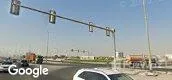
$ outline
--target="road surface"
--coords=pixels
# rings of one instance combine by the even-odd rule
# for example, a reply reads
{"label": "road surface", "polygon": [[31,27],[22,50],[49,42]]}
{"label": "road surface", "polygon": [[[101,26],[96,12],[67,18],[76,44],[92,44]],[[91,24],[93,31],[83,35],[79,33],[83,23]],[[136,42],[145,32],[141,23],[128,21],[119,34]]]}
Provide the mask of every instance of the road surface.
{"label": "road surface", "polygon": [[[85,64],[53,64],[55,65],[51,64],[43,64],[41,65],[45,68],[48,68],[49,72],[49,74],[47,75],[42,75],[37,78],[33,78],[32,74],[31,76],[23,75],[25,76],[15,75],[17,76],[13,76],[8,73],[2,73],[1,71],[0,76],[0,80],[72,80],[73,75],[75,74],[78,69],[84,68],[88,68],[103,67],[110,67],[110,65],[106,66],[108,65],[101,65]],[[130,76],[134,78],[134,80],[172,80],[172,74],[170,75],[163,74],[161,75],[160,75],[156,77],[149,76],[137,75],[132,75]],[[29,66],[32,68],[39,67],[39,65],[34,64],[34,65]]]}
{"label": "road surface", "polygon": [[[22,75],[24,76],[17,75],[13,76],[8,73],[5,73],[1,72],[0,75],[0,80],[72,80],[72,78],[75,73],[78,69],[84,68],[99,67],[108,67],[105,65],[98,65],[82,64],[57,64],[53,65],[49,64],[42,64],[43,68],[48,68],[49,71],[47,72],[50,74],[46,75],[42,75],[37,78],[33,78],[33,76],[32,75],[28,76],[29,75]],[[39,65],[34,64],[34,65],[29,66],[32,68],[39,67]]]}

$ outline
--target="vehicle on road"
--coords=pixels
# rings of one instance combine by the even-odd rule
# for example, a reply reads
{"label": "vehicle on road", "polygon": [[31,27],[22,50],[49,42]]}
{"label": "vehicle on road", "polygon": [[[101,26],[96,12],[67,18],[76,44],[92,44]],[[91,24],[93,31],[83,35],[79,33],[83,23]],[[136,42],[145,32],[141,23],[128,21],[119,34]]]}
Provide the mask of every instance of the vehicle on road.
{"label": "vehicle on road", "polygon": [[36,60],[36,54],[31,52],[27,52],[29,53],[26,53],[25,59],[30,63],[34,63]]}
{"label": "vehicle on road", "polygon": [[42,64],[43,62],[43,56],[38,55],[40,56],[37,57],[36,64]]}
{"label": "vehicle on road", "polygon": [[[138,68],[136,67],[147,69],[145,68],[149,68],[148,67],[149,60],[148,55],[130,55],[126,57],[126,62],[129,63],[130,67],[133,68]],[[152,65],[155,66],[159,65],[158,64],[157,61],[158,63],[158,59],[157,56],[153,55],[151,61],[152,61]]]}
{"label": "vehicle on road", "polygon": [[73,80],[133,80],[131,77],[123,73],[118,72],[120,71],[109,69],[103,68],[97,69],[99,68],[95,68],[93,69],[82,69],[78,70],[74,76],[73,75]]}
{"label": "vehicle on road", "polygon": [[24,67],[29,67],[29,64],[27,60],[21,60],[21,66]]}
{"label": "vehicle on road", "polygon": [[9,66],[13,64],[12,61],[3,61],[0,65],[0,71],[8,72],[8,70]]}

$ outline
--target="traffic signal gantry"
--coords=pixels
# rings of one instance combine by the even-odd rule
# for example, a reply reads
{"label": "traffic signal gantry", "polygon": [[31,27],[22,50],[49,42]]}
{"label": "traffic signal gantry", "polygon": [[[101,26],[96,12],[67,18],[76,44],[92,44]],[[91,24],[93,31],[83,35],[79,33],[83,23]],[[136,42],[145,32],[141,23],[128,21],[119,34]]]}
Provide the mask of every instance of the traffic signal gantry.
{"label": "traffic signal gantry", "polygon": [[[51,10],[48,12],[43,11],[33,8],[21,5],[21,2],[18,0],[11,0],[11,2],[10,13],[17,16],[20,14],[20,8],[28,9],[29,10],[34,11],[45,14],[49,15],[49,23],[54,24],[56,23],[56,18],[59,18],[74,22],[79,23],[85,25],[87,25],[89,29],[89,32],[93,32],[93,28],[97,28],[103,30],[107,31],[106,32],[106,36],[110,36],[110,33],[112,33],[113,41],[114,39],[114,45],[113,43],[114,47],[114,52],[115,54],[113,55],[116,55],[116,49],[115,36],[115,29],[110,29],[110,27],[106,27],[106,28],[95,25],[91,22],[88,23],[72,19],[58,15],[57,15],[55,10]],[[115,58],[114,61],[116,65],[116,60],[115,62],[116,58],[116,56],[113,58]]]}
{"label": "traffic signal gantry", "polygon": [[17,16],[20,14],[20,7],[30,10],[39,12],[45,14],[49,15],[49,22],[53,24],[55,24],[56,20],[56,17],[67,20],[78,23],[86,25],[89,27],[89,32],[93,32],[93,28],[95,27],[96,28],[101,29],[106,31],[106,35],[109,36],[110,36],[110,32],[114,33],[115,30],[114,29],[110,29],[109,27],[104,28],[93,24],[92,22],[87,23],[80,21],[76,20],[61,16],[57,15],[56,16],[56,11],[55,10],[51,10],[48,12],[43,11],[29,7],[21,5],[21,2],[18,0],[12,0],[11,3],[10,13]]}

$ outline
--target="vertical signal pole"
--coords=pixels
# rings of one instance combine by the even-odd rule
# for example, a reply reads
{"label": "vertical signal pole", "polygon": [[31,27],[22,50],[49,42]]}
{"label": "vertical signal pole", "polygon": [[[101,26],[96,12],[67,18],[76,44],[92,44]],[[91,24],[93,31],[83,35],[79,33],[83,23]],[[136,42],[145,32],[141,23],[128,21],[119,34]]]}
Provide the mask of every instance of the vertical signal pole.
{"label": "vertical signal pole", "polygon": [[113,39],[114,43],[113,41],[114,45],[113,43],[114,49],[114,68],[115,70],[117,66],[116,65],[116,40],[115,36],[116,38],[115,33],[115,29],[113,29],[112,34]]}
{"label": "vertical signal pole", "polygon": [[148,21],[148,15],[146,5],[146,0],[143,0],[143,7],[144,15],[144,19],[146,31],[147,40],[148,44],[149,58],[149,69],[151,72],[152,68],[152,61],[151,60],[152,56],[150,42],[149,32]]}

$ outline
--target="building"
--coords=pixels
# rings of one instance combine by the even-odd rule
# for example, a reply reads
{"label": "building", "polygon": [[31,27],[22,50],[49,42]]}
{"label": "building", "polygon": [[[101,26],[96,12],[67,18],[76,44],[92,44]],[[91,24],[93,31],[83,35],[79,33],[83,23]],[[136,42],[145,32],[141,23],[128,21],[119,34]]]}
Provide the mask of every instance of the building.
{"label": "building", "polygon": [[94,60],[95,57],[93,56],[80,56],[80,59],[83,60]]}
{"label": "building", "polygon": [[116,58],[124,58],[124,53],[122,52],[116,52]]}
{"label": "building", "polygon": [[172,60],[172,54],[166,54],[165,57],[170,60]]}

